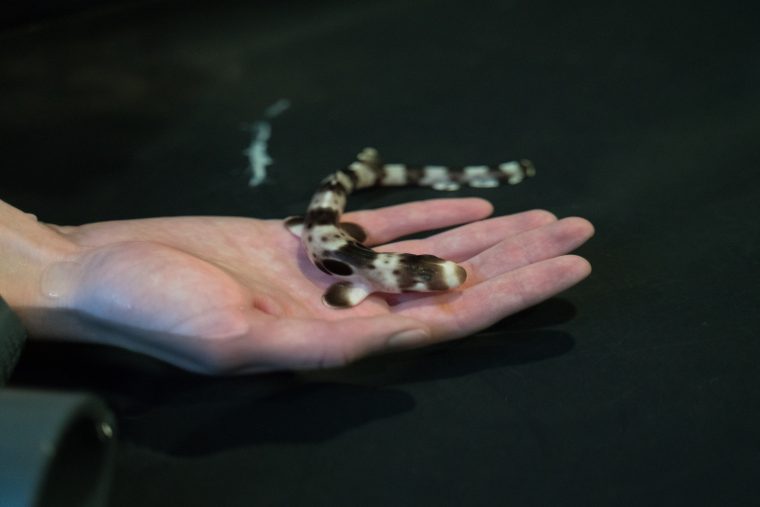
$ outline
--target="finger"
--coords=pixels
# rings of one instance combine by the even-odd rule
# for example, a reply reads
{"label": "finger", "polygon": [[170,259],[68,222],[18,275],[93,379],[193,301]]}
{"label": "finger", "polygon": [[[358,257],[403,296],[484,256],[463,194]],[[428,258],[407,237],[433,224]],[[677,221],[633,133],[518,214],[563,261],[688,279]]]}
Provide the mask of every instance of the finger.
{"label": "finger", "polygon": [[543,210],[532,210],[520,213],[493,218],[468,224],[421,240],[411,240],[394,243],[377,247],[378,251],[391,251],[419,254],[430,254],[457,262],[461,262],[472,257],[505,239],[548,224],[558,220],[551,212]]}
{"label": "finger", "polygon": [[508,316],[540,302],[574,285],[589,275],[592,267],[586,260],[577,256],[569,255],[546,260],[523,267],[465,289],[421,298],[403,303],[394,307],[394,313],[416,319],[428,325],[432,332],[432,341],[443,341],[466,336],[485,328]]}
{"label": "finger", "polygon": [[488,201],[478,198],[450,198],[414,202],[372,210],[351,212],[343,216],[342,221],[359,223],[367,233],[368,237],[365,243],[369,245],[385,243],[399,237],[419,232],[452,226],[483,219],[489,216],[493,211],[493,207]]}
{"label": "finger", "polygon": [[414,319],[398,315],[367,316],[335,320],[304,319],[294,318],[266,319],[267,323],[257,322],[251,328],[256,330],[254,335],[238,341],[236,350],[227,356],[236,358],[237,363],[231,369],[236,373],[281,369],[315,369],[342,366],[365,356],[387,350],[413,346],[430,341],[430,332],[426,325]]}
{"label": "finger", "polygon": [[[464,287],[468,287],[512,270],[537,262],[570,253],[590,238],[594,232],[593,225],[583,218],[571,217],[535,228],[505,239],[462,262],[461,258],[445,257],[460,262],[467,272],[467,278]],[[405,302],[427,297],[421,293],[405,293],[394,295],[385,298],[389,305],[395,306]],[[470,245],[471,241],[460,238],[459,244]]]}
{"label": "finger", "polygon": [[569,217],[525,232],[500,242],[462,263],[463,267],[467,270],[470,281],[475,283],[530,264],[566,254],[574,250],[587,241],[594,233],[593,225],[585,219],[574,217]]}

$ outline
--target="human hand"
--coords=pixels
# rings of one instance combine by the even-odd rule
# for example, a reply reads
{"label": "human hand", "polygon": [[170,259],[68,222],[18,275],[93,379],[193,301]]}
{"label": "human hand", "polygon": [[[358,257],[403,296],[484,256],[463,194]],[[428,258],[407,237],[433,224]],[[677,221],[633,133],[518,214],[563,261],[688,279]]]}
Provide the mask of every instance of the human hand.
{"label": "human hand", "polygon": [[[25,318],[32,335],[109,344],[148,354],[189,370],[217,374],[340,366],[373,353],[422,346],[468,336],[512,314],[548,298],[584,279],[591,271],[586,260],[568,254],[593,235],[593,226],[581,217],[558,220],[548,212],[539,210],[484,220],[493,210],[485,200],[465,198],[421,201],[380,209],[345,214],[344,219],[362,225],[369,234],[366,243],[379,251],[427,253],[458,262],[469,272],[464,286],[441,293],[373,295],[356,307],[338,310],[324,306],[320,296],[334,280],[309,263],[299,240],[287,231],[280,220],[213,217],[178,217],[96,223],[77,227],[53,227],[77,249],[46,268],[42,276],[44,318]],[[469,222],[474,222],[421,240],[385,244],[404,235]]]}

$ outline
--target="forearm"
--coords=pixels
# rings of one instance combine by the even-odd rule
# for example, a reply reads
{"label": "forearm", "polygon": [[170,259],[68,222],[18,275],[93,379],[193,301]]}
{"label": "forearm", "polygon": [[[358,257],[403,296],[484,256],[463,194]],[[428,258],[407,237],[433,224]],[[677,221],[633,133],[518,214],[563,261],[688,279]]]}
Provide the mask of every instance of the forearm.
{"label": "forearm", "polygon": [[48,267],[72,254],[76,250],[76,246],[55,230],[37,221],[36,217],[21,211],[0,200],[0,293],[10,307],[23,315],[28,310],[46,306],[47,297],[43,289],[43,278]]}

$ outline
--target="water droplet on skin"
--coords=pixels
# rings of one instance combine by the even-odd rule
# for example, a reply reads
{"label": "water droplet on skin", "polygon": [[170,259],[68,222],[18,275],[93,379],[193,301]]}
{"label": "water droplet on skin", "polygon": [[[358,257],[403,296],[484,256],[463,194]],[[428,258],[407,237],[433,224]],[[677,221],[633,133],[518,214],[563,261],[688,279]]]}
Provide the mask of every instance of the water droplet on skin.
{"label": "water droplet on skin", "polygon": [[77,275],[79,266],[75,263],[71,262],[58,262],[47,267],[43,273],[40,281],[41,287],[41,291],[46,297],[57,300],[67,296],[72,285],[73,280]]}

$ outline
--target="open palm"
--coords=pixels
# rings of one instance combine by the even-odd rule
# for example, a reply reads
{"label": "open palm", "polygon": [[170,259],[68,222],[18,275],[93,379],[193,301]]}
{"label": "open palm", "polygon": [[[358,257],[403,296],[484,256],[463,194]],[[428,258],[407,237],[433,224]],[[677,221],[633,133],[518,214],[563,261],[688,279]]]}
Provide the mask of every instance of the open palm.
{"label": "open palm", "polygon": [[[467,282],[456,290],[439,293],[389,295],[375,294],[354,308],[335,310],[321,303],[321,294],[335,280],[310,264],[298,240],[283,227],[282,221],[216,217],[186,217],[107,222],[57,229],[78,248],[66,261],[48,268],[44,287],[57,297],[56,304],[68,316],[64,324],[44,331],[62,338],[113,344],[155,356],[186,369],[209,373],[236,373],[288,368],[315,368],[341,365],[372,353],[427,344],[467,336],[511,314],[546,299],[583,279],[591,270],[586,260],[567,254],[593,235],[592,225],[579,217],[560,220],[542,210],[483,220],[493,211],[490,204],[480,199],[440,199],[347,214],[344,219],[360,224],[370,233],[366,242],[377,250],[427,253],[459,262],[468,272]],[[472,222],[422,240],[386,244],[407,234]]]}

